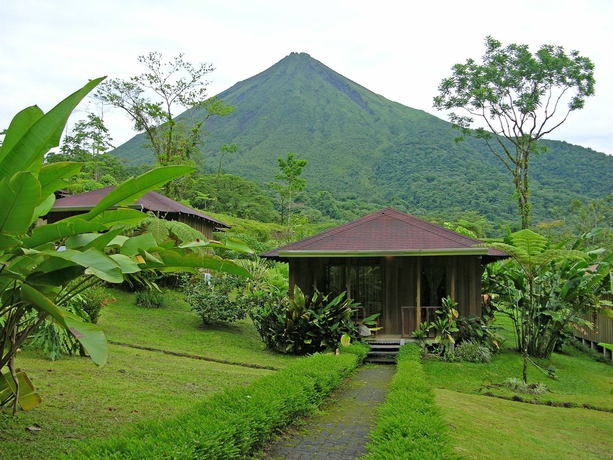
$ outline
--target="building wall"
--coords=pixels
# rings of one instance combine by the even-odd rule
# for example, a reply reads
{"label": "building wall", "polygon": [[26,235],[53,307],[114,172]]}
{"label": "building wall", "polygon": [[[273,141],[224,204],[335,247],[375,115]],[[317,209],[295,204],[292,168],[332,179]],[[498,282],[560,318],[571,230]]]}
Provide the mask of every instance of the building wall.
{"label": "building wall", "polygon": [[[593,348],[603,352],[605,356],[612,358],[610,351],[598,346],[597,343],[604,343],[613,344],[613,318],[608,318],[596,312],[594,315],[590,314],[581,315],[583,319],[593,322],[594,328],[591,330],[586,328],[583,330],[574,329],[574,334],[576,338],[582,340],[585,344],[589,345]],[[613,295],[608,295],[602,296],[606,300],[613,301]]]}
{"label": "building wall", "polygon": [[379,325],[383,327],[379,334],[402,334],[402,307],[414,307],[405,309],[405,335],[409,336],[418,324],[418,312],[427,305],[422,302],[421,283],[421,275],[424,268],[429,265],[439,265],[445,267],[446,293],[454,298],[458,303],[459,314],[463,316],[473,315],[481,315],[482,308],[481,291],[481,276],[483,270],[478,256],[454,256],[426,257],[417,256],[413,257],[385,257],[364,259],[350,258],[290,258],[290,293],[292,293],[296,283],[304,293],[312,293],[314,288],[323,289],[316,283],[323,278],[325,266],[333,261],[336,265],[341,261],[350,264],[381,264],[383,276],[383,298]]}

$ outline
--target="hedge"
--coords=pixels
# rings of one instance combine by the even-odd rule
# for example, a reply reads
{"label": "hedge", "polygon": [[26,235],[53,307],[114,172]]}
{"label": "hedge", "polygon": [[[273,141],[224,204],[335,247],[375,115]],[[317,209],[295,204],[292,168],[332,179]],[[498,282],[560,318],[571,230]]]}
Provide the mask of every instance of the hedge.
{"label": "hedge", "polygon": [[140,423],[125,433],[106,440],[91,440],[69,453],[63,458],[78,459],[234,459],[249,458],[251,453],[263,447],[276,434],[300,417],[312,411],[355,370],[367,351],[362,344],[343,347],[342,354],[318,354],[298,359],[284,369],[263,377],[244,387],[234,387],[198,403],[194,409],[176,418],[165,420],[153,420]]}
{"label": "hedge", "polygon": [[393,379],[384,403],[379,407],[376,426],[369,435],[370,441],[367,446],[368,453],[362,460],[445,459],[459,458],[453,452],[448,439],[447,427],[435,405],[433,394],[420,364],[419,348],[413,344],[407,344],[401,348],[397,358],[397,372]]}

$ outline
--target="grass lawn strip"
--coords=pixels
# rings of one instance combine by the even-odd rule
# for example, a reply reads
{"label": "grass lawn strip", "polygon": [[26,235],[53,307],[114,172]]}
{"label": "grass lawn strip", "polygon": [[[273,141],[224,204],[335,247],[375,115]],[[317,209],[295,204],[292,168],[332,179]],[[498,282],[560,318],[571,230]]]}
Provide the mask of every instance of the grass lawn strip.
{"label": "grass lawn strip", "polygon": [[84,444],[67,458],[77,459],[89,458],[119,459],[130,458],[148,459],[161,458],[186,459],[225,459],[244,458],[262,446],[273,436],[297,419],[313,410],[354,370],[360,361],[360,356],[350,353],[338,355],[316,355],[296,360],[285,369],[263,377],[245,387],[234,387],[194,405],[194,408],[172,419],[159,421],[151,420],[139,424],[122,435],[106,440],[98,440]]}

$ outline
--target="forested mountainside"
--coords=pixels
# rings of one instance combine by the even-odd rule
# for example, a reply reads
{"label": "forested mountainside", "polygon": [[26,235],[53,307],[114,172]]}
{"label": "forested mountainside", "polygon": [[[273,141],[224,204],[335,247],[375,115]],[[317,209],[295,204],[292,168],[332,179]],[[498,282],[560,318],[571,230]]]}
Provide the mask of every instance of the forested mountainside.
{"label": "forested mountainside", "polygon": [[[268,69],[221,92],[219,98],[237,108],[231,116],[211,118],[207,123],[209,135],[204,139],[202,165],[203,172],[216,171],[220,146],[225,143],[237,143],[240,152],[224,156],[222,170],[262,184],[269,182],[278,171],[277,158],[293,151],[297,158],[309,160],[302,176],[307,180],[307,193],[326,189],[338,200],[358,200],[381,205],[391,205],[418,215],[445,215],[453,211],[475,211],[496,222],[518,222],[511,176],[499,160],[492,155],[483,143],[473,140],[456,144],[453,139],[456,134],[449,123],[427,113],[389,100],[344,77],[305,53],[292,53]],[[551,209],[567,209],[572,199],[588,200],[613,194],[613,158],[593,150],[559,141],[547,140],[550,152],[532,159],[531,180],[534,221],[551,218]],[[131,164],[153,163],[153,152],[143,147],[144,137],[140,134],[111,152]]]}

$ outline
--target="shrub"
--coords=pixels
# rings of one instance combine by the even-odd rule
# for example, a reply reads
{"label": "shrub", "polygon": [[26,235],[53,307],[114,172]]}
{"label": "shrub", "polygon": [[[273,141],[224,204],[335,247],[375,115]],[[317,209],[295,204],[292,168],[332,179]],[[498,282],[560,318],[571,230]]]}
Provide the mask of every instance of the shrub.
{"label": "shrub", "polygon": [[341,337],[345,334],[355,339],[359,338],[358,330],[351,318],[355,305],[351,299],[345,298],[345,292],[330,301],[328,295],[324,295],[317,291],[311,296],[304,295],[299,287],[295,285],[294,298],[274,304],[266,304],[259,309],[252,311],[252,317],[264,341],[268,346],[281,352],[300,355],[319,352],[336,348],[340,345]]}
{"label": "shrub", "polygon": [[136,458],[141,459],[154,459],[169,458],[178,459],[225,460],[251,458],[251,454],[264,446],[276,433],[289,425],[299,417],[305,415],[317,407],[356,368],[358,361],[355,354],[327,355],[319,354],[296,360],[285,369],[263,377],[245,387],[234,387],[201,402],[192,411],[174,419],[166,420],[152,420],[138,424],[125,434],[106,440],[90,440],[83,442],[77,450],[66,456],[73,459],[93,458],[116,459]]}
{"label": "shrub", "polygon": [[185,290],[186,300],[201,318],[204,324],[210,324],[224,322],[233,322],[242,319],[246,317],[248,308],[239,292],[240,285],[243,281],[236,277],[228,275],[216,275],[206,279],[200,278],[191,281],[185,284]]}
{"label": "shrub", "polygon": [[471,341],[466,342],[463,342],[456,347],[451,357],[451,360],[464,361],[478,363],[490,363],[492,356],[492,351],[487,347]]}
{"label": "shrub", "polygon": [[146,308],[159,308],[163,307],[163,294],[156,290],[153,289],[149,290],[136,291],[135,296],[135,305]]}
{"label": "shrub", "polygon": [[107,293],[104,288],[98,285],[95,285],[79,294],[81,307],[87,314],[91,322],[95,324],[99,319],[102,308],[112,300],[107,297]]}
{"label": "shrub", "polygon": [[363,459],[368,460],[393,459],[397,460],[408,459],[449,459],[455,457],[449,444],[446,424],[442,419],[434,402],[434,397],[425,377],[419,361],[420,351],[416,345],[409,344],[401,347],[398,356],[398,368],[387,395],[386,400],[379,408],[376,425],[369,435],[370,441],[367,446],[369,452]]}

